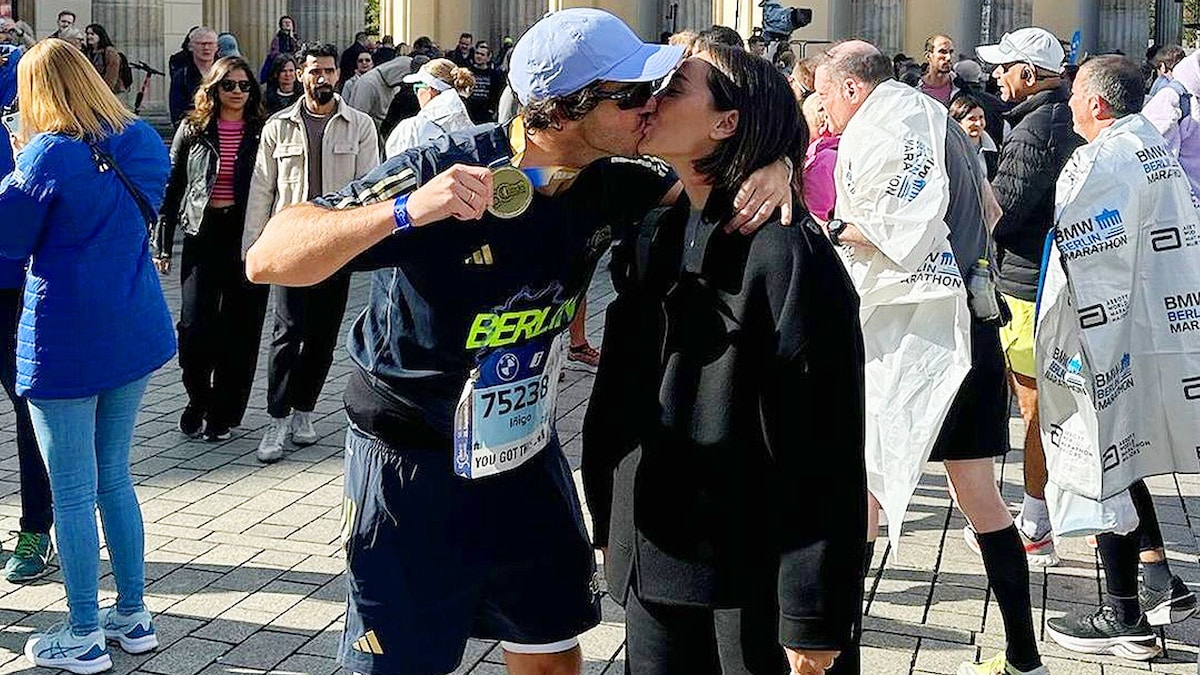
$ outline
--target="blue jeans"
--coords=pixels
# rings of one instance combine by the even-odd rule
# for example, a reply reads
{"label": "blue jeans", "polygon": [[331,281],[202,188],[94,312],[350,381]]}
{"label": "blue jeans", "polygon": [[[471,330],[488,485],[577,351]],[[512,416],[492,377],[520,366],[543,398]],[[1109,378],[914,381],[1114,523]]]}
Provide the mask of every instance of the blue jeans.
{"label": "blue jeans", "polygon": [[149,379],[148,375],[136,381],[87,398],[65,399],[29,399],[32,420],[41,451],[49,470],[59,554],[67,595],[71,629],[77,634],[87,634],[98,628],[99,539],[95,521],[96,505],[100,511],[118,593],[117,610],[125,615],[144,610],[144,532],[140,508],[132,483],[129,460],[133,432],[139,407]]}

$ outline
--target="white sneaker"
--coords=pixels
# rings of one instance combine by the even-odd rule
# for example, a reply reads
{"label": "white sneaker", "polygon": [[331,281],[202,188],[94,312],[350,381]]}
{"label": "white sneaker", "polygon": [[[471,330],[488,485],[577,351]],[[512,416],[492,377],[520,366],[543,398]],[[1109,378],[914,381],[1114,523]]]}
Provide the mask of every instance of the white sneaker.
{"label": "white sneaker", "polygon": [[47,632],[32,635],[25,643],[24,652],[26,658],[37,666],[60,669],[79,675],[89,675],[112,669],[112,661],[106,646],[105,634],[99,627],[86,636],[74,636],[67,622],[51,627]]}
{"label": "white sneaker", "polygon": [[125,615],[118,612],[114,606],[99,610],[99,621],[107,640],[118,642],[122,649],[129,654],[140,654],[156,649],[159,643],[150,613],[144,610],[131,615]]}
{"label": "white sneaker", "polygon": [[256,458],[262,463],[274,463],[283,457],[285,447],[290,430],[288,418],[272,418],[256,452]]}
{"label": "white sneaker", "polygon": [[318,436],[312,422],[312,417],[313,413],[295,410],[291,418],[290,427],[293,443],[299,446],[306,446],[311,445],[317,442]]}

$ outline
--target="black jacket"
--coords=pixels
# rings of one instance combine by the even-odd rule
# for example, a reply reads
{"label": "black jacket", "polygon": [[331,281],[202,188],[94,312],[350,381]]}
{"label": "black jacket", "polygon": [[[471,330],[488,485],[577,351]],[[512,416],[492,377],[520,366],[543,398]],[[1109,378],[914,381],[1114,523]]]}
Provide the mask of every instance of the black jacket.
{"label": "black jacket", "polygon": [[[215,118],[201,131],[188,121],[181,124],[174,137],[170,153],[172,164],[158,223],[152,245],[157,255],[171,256],[176,227],[182,224],[185,233],[193,235],[199,233],[202,226],[202,217],[216,179],[219,156],[217,124]],[[263,125],[263,121],[247,121],[234,172],[235,204],[245,207]]]}
{"label": "black jacket", "polygon": [[190,57],[178,68],[171,71],[171,75],[169,105],[172,124],[178,125],[189,112],[194,109],[194,95],[199,88],[203,78],[202,73]]}
{"label": "black jacket", "polygon": [[837,255],[810,218],[789,228],[770,223],[752,237],[726,234],[701,222],[687,250],[689,206],[685,204],[651,213],[633,247],[635,254],[619,256],[616,275],[623,290],[609,310],[600,368],[584,424],[583,483],[595,521],[596,545],[609,547],[607,574],[614,597],[623,601],[635,576],[639,597],[662,603],[720,608],[778,602],[781,643],[792,648],[843,649],[852,644],[852,627],[860,612],[866,521],[863,356],[857,297]]}
{"label": "black jacket", "polygon": [[1030,302],[1035,300],[1040,278],[1040,267],[1045,239],[1054,222],[1055,183],[1068,158],[1084,140],[1073,132],[1072,115],[1067,103],[1070,93],[1067,84],[1058,88],[1039,92],[1014,107],[1007,116],[1013,128],[1001,149],[999,163],[993,186],[1003,214],[993,233],[998,252],[998,286],[1005,293]]}

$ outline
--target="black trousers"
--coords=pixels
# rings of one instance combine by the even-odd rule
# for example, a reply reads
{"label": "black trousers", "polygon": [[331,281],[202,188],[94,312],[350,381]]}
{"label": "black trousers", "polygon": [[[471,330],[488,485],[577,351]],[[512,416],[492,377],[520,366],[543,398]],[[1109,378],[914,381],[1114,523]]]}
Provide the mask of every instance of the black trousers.
{"label": "black trousers", "polygon": [[22,305],[23,288],[11,289],[0,289],[0,336],[5,352],[0,364],[0,383],[13,405],[16,421],[16,432],[22,513],[19,526],[21,531],[48,534],[53,523],[52,499],[46,466],[40,453],[31,421],[28,404],[25,398],[17,396],[15,390],[17,333]]}
{"label": "black trousers", "polygon": [[[660,604],[640,598],[635,581],[625,606],[627,638],[626,673],[632,675],[785,675],[791,671],[784,652],[778,641],[778,609],[775,602],[767,601],[756,607],[721,609]],[[858,643],[842,652],[826,675],[857,675],[861,669]]]}
{"label": "black trousers", "polygon": [[206,209],[199,234],[184,238],[181,268],[182,302],[178,326],[179,356],[183,382],[189,398],[189,406],[201,412],[210,425],[234,427],[240,424],[248,402],[256,368],[269,287],[250,283],[246,278],[241,253],[241,239],[244,226],[244,209],[238,206],[221,209]]}
{"label": "black trousers", "polygon": [[273,306],[274,324],[268,378],[268,413],[275,418],[287,417],[293,410],[311,412],[314,408],[330,369],[347,301],[350,279],[349,274],[339,273],[317,285],[301,288],[277,287]]}

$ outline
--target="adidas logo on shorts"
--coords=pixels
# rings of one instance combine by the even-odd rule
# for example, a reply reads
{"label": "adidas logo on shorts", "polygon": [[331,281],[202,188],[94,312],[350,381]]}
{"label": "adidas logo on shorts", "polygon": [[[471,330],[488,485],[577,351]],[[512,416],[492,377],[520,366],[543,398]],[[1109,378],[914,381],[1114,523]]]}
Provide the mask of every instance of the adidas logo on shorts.
{"label": "adidas logo on shorts", "polygon": [[354,642],[352,647],[357,651],[374,655],[381,655],[384,653],[374,631],[370,630]]}

